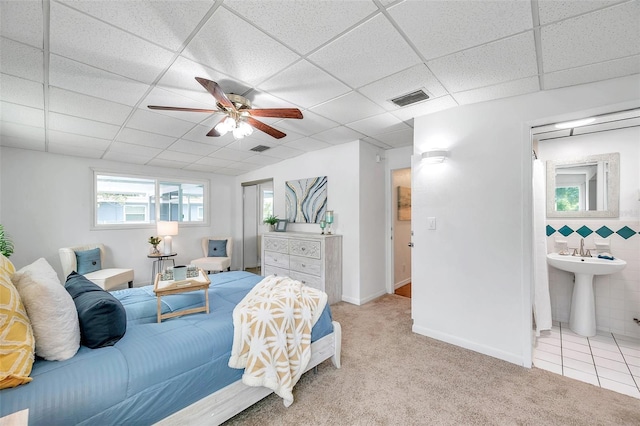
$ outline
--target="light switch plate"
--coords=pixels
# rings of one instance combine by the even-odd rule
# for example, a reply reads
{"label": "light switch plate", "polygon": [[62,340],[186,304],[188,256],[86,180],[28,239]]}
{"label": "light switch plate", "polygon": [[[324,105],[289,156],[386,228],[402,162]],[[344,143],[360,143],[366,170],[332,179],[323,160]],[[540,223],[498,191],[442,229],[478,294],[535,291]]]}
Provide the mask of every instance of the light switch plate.
{"label": "light switch plate", "polygon": [[436,228],[436,218],[434,217],[429,217],[427,218],[428,222],[428,230],[435,230]]}

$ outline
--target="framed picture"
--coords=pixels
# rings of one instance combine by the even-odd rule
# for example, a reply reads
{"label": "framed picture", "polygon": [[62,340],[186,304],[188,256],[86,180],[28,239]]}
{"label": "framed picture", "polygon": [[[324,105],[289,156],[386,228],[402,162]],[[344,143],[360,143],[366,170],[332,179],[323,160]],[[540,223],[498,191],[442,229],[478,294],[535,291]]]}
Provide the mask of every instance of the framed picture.
{"label": "framed picture", "polygon": [[275,232],[285,232],[287,227],[288,222],[289,221],[280,219],[275,225]]}

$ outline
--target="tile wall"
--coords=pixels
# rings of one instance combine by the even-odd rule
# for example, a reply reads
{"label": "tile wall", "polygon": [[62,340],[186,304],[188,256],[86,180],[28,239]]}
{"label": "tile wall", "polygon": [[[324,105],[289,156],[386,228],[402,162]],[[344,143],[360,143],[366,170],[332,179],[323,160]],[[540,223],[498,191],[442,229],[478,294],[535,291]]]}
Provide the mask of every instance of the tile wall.
{"label": "tile wall", "polygon": [[[589,248],[593,250],[595,246],[594,239],[609,239],[612,256],[625,260],[627,264],[625,269],[615,274],[594,277],[594,286],[596,301],[596,324],[598,330],[633,337],[640,338],[640,325],[632,319],[640,317],[640,220],[631,221],[583,219],[563,219],[553,220],[547,219],[547,242],[548,252],[557,252],[555,245],[556,238],[567,240],[569,248],[578,248],[582,237],[585,242],[585,249]],[[569,319],[574,275],[549,266],[549,285],[553,320],[568,323]]]}

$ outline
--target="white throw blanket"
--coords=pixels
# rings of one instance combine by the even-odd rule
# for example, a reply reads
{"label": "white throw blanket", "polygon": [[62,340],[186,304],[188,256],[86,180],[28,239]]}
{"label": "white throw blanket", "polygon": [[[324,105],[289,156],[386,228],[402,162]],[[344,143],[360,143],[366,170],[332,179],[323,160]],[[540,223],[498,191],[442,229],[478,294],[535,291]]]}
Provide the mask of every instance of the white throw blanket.
{"label": "white throw blanket", "polygon": [[242,380],[247,386],[265,386],[283,398],[285,407],[291,406],[293,399],[292,389],[306,368],[311,356],[311,330],[323,312],[327,301],[327,294],[317,289],[304,285],[300,282],[287,277],[269,276],[256,285],[235,308],[233,312],[234,336],[231,356],[228,365],[232,368],[245,368]]}

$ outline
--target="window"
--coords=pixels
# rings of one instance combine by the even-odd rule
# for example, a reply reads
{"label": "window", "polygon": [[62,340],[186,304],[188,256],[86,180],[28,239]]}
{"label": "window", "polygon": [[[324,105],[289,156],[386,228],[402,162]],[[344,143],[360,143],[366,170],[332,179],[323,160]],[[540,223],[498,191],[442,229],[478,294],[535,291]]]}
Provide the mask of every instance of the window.
{"label": "window", "polygon": [[580,188],[577,186],[570,187],[556,187],[556,211],[576,211],[580,210]]}
{"label": "window", "polygon": [[194,182],[106,174],[95,172],[95,227],[111,226],[152,225],[158,220],[174,221],[205,224],[207,183],[203,182]]}

